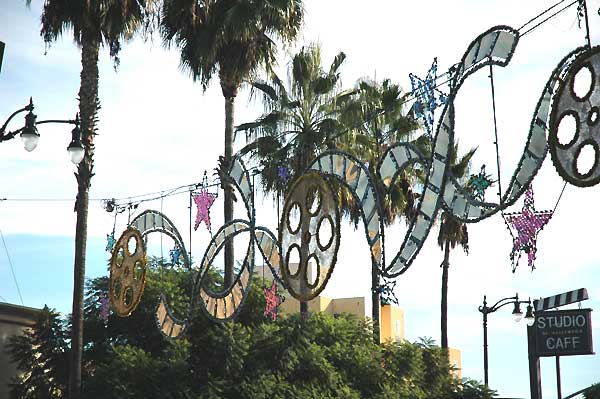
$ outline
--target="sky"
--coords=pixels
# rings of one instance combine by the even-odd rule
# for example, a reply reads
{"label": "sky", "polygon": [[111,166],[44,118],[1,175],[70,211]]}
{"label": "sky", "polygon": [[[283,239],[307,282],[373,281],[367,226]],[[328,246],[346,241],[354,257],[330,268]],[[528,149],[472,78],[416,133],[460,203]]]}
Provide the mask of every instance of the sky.
{"label": "sky", "polygon": [[[165,48],[159,38],[144,42],[140,38],[122,46],[120,67],[115,71],[106,49],[100,53],[100,106],[90,205],[86,273],[88,279],[107,274],[106,236],[115,228],[117,237],[127,226],[127,211],[115,218],[102,209],[101,198],[127,198],[146,193],[164,193],[175,187],[200,182],[205,170],[211,176],[223,147],[224,105],[217,80],[204,92],[180,66],[177,50]],[[462,351],[463,376],[483,380],[482,317],[477,309],[486,294],[489,304],[517,293],[521,299],[544,297],[583,287],[588,289],[590,299],[580,305],[600,309],[600,257],[594,225],[600,216],[600,189],[567,186],[557,205],[564,183],[548,156],[533,184],[537,210],[557,209],[551,221],[539,235],[536,269],[531,272],[524,259],[514,274],[510,265],[511,236],[499,214],[469,226],[470,254],[457,249],[451,253],[449,283],[449,345]],[[327,67],[340,50],[348,55],[341,74],[343,88],[350,88],[362,76],[380,81],[386,77],[410,91],[409,72],[423,77],[436,56],[440,73],[459,61],[471,40],[496,24],[517,28],[554,3],[546,0],[480,0],[401,2],[376,0],[366,3],[353,0],[306,0],[304,30],[296,45],[280,50],[278,71],[284,76],[290,57],[305,44],[321,43],[323,64]],[[76,183],[66,149],[70,139],[70,125],[41,125],[39,147],[27,154],[18,139],[0,144],[0,225],[7,251],[0,247],[0,300],[33,307],[51,306],[66,314],[71,308]],[[33,98],[38,119],[72,119],[77,111],[81,54],[68,34],[47,49],[39,35],[40,0],[33,0],[29,10],[21,0],[2,0],[0,7],[0,40],[7,43],[0,78],[0,122]],[[578,27],[576,9],[572,7],[522,38],[508,67],[494,67],[502,187],[506,188],[524,148],[532,114],[547,79],[563,56],[585,43],[585,30]],[[410,270],[398,277],[395,292],[406,315],[406,336],[410,341],[429,336],[439,342],[439,311],[442,252],[436,244],[436,225]],[[505,397],[529,397],[529,384],[525,322],[514,323],[509,305],[488,316],[490,386]],[[473,171],[486,164],[488,173],[497,176],[490,83],[486,69],[467,79],[456,100],[456,137],[462,151],[478,147],[472,162]],[[334,297],[370,296],[370,259],[362,228],[356,231],[344,225],[337,266],[323,295]],[[561,357],[562,392],[565,396],[600,381],[600,358],[596,355]],[[176,224],[189,247],[189,195],[185,193],[143,203],[132,215],[146,209],[162,210]],[[263,107],[243,88],[236,101],[235,124],[251,121],[261,113]],[[276,232],[277,218],[271,197],[257,193],[257,222]],[[542,357],[541,370],[544,397],[556,396],[555,359]],[[386,257],[391,260],[401,245],[407,227],[402,223],[386,228]],[[600,36],[599,0],[588,1],[592,45],[598,44]],[[200,257],[211,236],[203,226],[190,235],[193,257]],[[220,196],[211,210],[214,231],[223,223]],[[600,345],[600,323],[593,311],[593,339]],[[153,246],[156,256],[169,251],[172,241]],[[12,130],[20,128],[24,121],[19,115],[8,127]],[[520,199],[508,212],[520,212],[523,203]],[[245,145],[243,136],[235,141],[236,150]],[[17,279],[23,303],[12,276],[10,262]],[[236,205],[236,216],[245,217],[241,205]],[[494,200],[495,187],[487,192],[487,200]]]}

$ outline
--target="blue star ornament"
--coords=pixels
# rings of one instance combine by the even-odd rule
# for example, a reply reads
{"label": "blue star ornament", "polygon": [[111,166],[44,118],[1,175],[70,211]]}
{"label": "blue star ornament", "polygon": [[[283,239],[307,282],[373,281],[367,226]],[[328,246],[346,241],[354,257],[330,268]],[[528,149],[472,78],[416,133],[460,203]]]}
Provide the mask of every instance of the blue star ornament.
{"label": "blue star ornament", "polygon": [[447,96],[436,89],[437,71],[437,58],[435,58],[425,79],[422,79],[411,73],[409,77],[411,81],[412,95],[415,99],[413,109],[416,117],[422,119],[428,135],[431,137],[433,133],[434,119],[434,110],[441,105],[445,104],[447,100]]}
{"label": "blue star ornament", "polygon": [[171,263],[174,265],[180,264],[179,263],[179,259],[181,255],[181,251],[179,247],[176,247],[169,251],[169,254],[171,259]]}
{"label": "blue star ornament", "polygon": [[113,249],[116,243],[116,241],[114,235],[114,230],[111,234],[107,234],[107,244],[105,250],[108,252],[112,252]]}

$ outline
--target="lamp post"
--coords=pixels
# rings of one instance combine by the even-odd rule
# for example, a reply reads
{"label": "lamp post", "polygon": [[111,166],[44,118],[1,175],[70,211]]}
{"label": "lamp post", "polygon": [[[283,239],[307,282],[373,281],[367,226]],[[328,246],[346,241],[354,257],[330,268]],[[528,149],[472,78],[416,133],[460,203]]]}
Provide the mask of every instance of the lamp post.
{"label": "lamp post", "polygon": [[478,310],[483,314],[483,336],[484,344],[483,342],[484,356],[484,382],[487,387],[488,385],[488,357],[487,326],[487,318],[488,314],[492,313],[504,306],[510,304],[514,304],[513,312],[512,312],[515,322],[519,322],[522,318],[523,314],[520,308],[520,304],[528,303],[525,317],[528,326],[532,326],[535,321],[533,313],[533,308],[530,300],[526,301],[519,300],[518,294],[514,294],[516,296],[504,298],[500,300],[490,307],[487,306],[486,296],[484,295],[483,305],[478,307]]}
{"label": "lamp post", "polygon": [[[82,161],[84,154],[84,148],[81,142],[81,132],[79,126],[79,120],[78,116],[73,120],[47,120],[37,121],[37,117],[33,112],[34,107],[31,97],[29,104],[22,108],[12,113],[0,128],[0,142],[8,141],[19,135],[21,138],[25,149],[29,152],[33,151],[37,146],[40,136],[37,129],[38,125],[49,123],[59,123],[76,125],[72,131],[72,136],[71,141],[67,149],[71,160],[74,164],[78,164]],[[7,132],[8,125],[13,118],[23,112],[27,112],[25,119],[25,126],[14,131]]]}

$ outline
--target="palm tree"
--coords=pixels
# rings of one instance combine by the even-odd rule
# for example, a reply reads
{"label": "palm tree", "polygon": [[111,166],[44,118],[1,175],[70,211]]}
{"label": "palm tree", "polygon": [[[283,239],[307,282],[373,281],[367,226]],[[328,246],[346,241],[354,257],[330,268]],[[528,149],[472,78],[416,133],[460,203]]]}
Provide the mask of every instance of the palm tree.
{"label": "palm tree", "polygon": [[[303,20],[303,9],[301,0],[163,0],[163,13],[160,23],[161,31],[166,44],[176,43],[181,53],[180,61],[182,67],[189,71],[194,81],[199,81],[205,91],[214,75],[218,73],[225,105],[224,161],[228,166],[233,154],[234,102],[242,83],[255,74],[262,67],[268,67],[274,62],[276,50],[275,40],[278,39],[287,44],[292,42],[298,34]],[[232,284],[234,260],[233,241],[225,245],[225,288]],[[233,194],[229,187],[224,194],[224,217],[226,222],[233,218]]]}
{"label": "palm tree", "polygon": [[96,133],[97,113],[99,108],[98,89],[99,82],[98,69],[98,61],[100,46],[107,45],[116,67],[118,63],[118,55],[122,41],[131,39],[144,20],[152,0],[134,0],[130,1],[114,0],[79,1],[45,0],[41,20],[41,35],[47,44],[54,42],[64,33],[72,31],[74,40],[81,50],[81,62],[82,66],[79,95],[79,115],[81,123],[82,141],[85,151],[85,157],[78,167],[76,177],[78,188],[75,206],[76,216],[75,254],[74,259],[74,281],[71,342],[71,358],[69,378],[69,398],[76,399],[81,395],[81,374],[83,331],[83,303],[89,191],[93,174],[94,138]]}
{"label": "palm tree", "polygon": [[[354,96],[346,98],[343,104],[340,119],[344,127],[344,132],[339,139],[340,147],[367,164],[372,176],[376,176],[376,169],[383,153],[392,145],[398,142],[411,141],[418,125],[412,113],[405,111],[405,102],[409,94],[403,93],[399,86],[386,79],[380,83],[363,78],[357,82]],[[375,179],[376,189],[382,202],[383,220],[386,225],[392,224],[397,217],[404,216],[408,222],[413,216],[415,194],[412,191],[411,186],[415,179],[415,170],[404,172],[388,192],[381,181]],[[381,291],[379,270],[372,267],[372,316],[375,340],[379,342],[379,316]],[[346,200],[351,219],[358,222],[358,210],[350,196]],[[427,145],[427,140],[420,138],[412,142],[420,146]]]}
{"label": "palm tree", "polygon": [[[468,255],[469,250],[468,233],[467,225],[459,221],[450,213],[443,211],[440,217],[440,224],[438,236],[438,244],[444,252],[444,258],[441,265],[442,269],[441,308],[441,347],[447,350],[448,346],[447,319],[448,307],[447,305],[448,293],[448,274],[450,262],[450,252],[459,244]],[[457,146],[455,146],[451,162],[451,171],[453,175],[459,178],[463,178],[468,175],[470,161],[475,152],[475,149],[470,150],[456,162]]]}
{"label": "palm tree", "polygon": [[[342,52],[336,55],[328,70],[322,68],[320,47],[316,43],[302,48],[293,58],[289,65],[289,77],[287,87],[275,73],[271,72],[268,81],[254,81],[252,95],[261,95],[265,108],[265,113],[255,121],[239,125],[235,132],[245,132],[247,144],[239,153],[249,154],[260,163],[262,191],[275,193],[277,197],[285,191],[287,180],[292,180],[301,175],[318,154],[327,149],[334,147],[335,137],[339,123],[336,117],[336,105],[352,93],[340,91],[340,69],[346,57]],[[308,309],[307,302],[301,302],[301,313],[306,316]],[[286,168],[286,179],[281,177],[279,168]]]}

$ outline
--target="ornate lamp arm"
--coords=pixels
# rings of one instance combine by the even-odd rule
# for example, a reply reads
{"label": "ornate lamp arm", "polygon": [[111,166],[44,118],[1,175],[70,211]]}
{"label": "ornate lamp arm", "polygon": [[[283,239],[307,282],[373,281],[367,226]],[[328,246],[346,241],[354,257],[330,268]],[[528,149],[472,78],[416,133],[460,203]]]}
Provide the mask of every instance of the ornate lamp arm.
{"label": "ornate lamp arm", "polygon": [[28,105],[12,113],[5,122],[0,129],[0,142],[12,139],[22,130],[22,128],[16,131],[5,134],[6,129],[10,121],[17,115],[22,112],[27,111],[33,111],[34,107],[31,96],[30,101]]}

